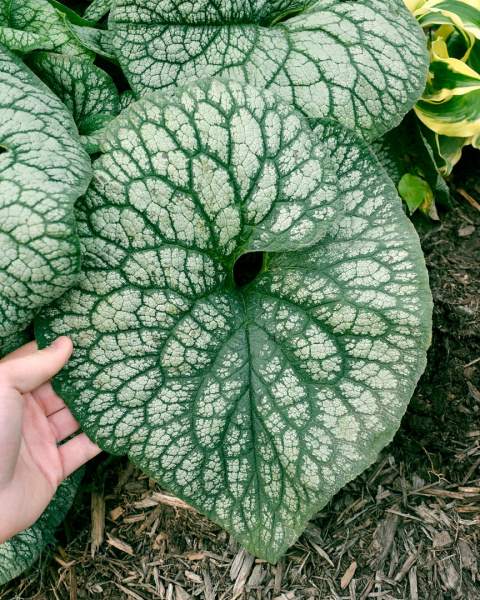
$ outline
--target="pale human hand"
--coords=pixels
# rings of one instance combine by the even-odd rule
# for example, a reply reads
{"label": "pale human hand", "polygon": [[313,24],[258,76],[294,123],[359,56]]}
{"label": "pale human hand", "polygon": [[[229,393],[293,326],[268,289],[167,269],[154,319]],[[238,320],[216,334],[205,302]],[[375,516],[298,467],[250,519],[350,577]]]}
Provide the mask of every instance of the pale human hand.
{"label": "pale human hand", "polygon": [[47,348],[38,351],[36,342],[31,342],[13,352],[0,361],[0,544],[28,527],[39,518],[51,500],[59,484],[76,469],[101,452],[100,448],[88,439],[85,433],[79,434],[61,446],[56,445],[76,432],[80,426],[63,401],[54,391],[49,380],[66,364],[72,352],[73,346],[70,338],[60,337]]}

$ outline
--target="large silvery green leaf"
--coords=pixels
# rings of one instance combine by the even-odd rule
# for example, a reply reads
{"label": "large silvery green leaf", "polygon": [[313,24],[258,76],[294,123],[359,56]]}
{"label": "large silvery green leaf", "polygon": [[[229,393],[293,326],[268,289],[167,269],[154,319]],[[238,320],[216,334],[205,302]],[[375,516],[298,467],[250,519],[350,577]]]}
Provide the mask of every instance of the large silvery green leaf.
{"label": "large silvery green leaf", "polygon": [[84,473],[83,467],[71,475],[60,484],[52,500],[44,512],[34,525],[0,545],[0,586],[21,574],[35,563],[43,550],[54,537],[56,529],[66,516],[72,505]]}
{"label": "large silvery green leaf", "polygon": [[37,35],[48,43],[42,44],[41,48],[69,55],[80,56],[93,62],[94,53],[83,46],[72,33],[67,23],[65,15],[61,13],[46,0],[1,0],[5,3],[3,13],[8,19],[8,25],[13,29]]}
{"label": "large silvery green leaf", "polygon": [[[397,124],[419,98],[424,88],[428,67],[428,55],[423,31],[401,0],[362,0],[350,1],[318,0],[298,14],[288,12],[306,3],[257,0],[246,3],[233,0],[221,3],[205,0],[200,2],[177,0],[115,0],[109,21],[113,42],[121,65],[134,91],[141,96],[153,90],[166,90],[204,76],[220,75],[251,84],[261,89],[268,88],[312,118],[325,117],[332,118],[363,135],[367,141],[377,138]],[[284,13],[291,17],[278,21],[275,17]]]}
{"label": "large silvery green leaf", "polygon": [[76,280],[80,266],[80,251],[72,204],[85,190],[92,174],[88,155],[82,150],[73,120],[67,109],[34,74],[9,52],[0,45],[0,315],[0,347],[3,340],[26,327],[38,309],[64,293]]}
{"label": "large silvery green leaf", "polygon": [[[95,162],[93,183],[77,212],[84,259],[81,282],[39,317],[35,333],[43,346],[61,333],[71,336],[75,344],[74,356],[54,381],[55,390],[65,399],[89,436],[110,452],[124,454],[162,484],[228,530],[253,553],[274,562],[300,534],[309,518],[347,481],[367,467],[393,435],[424,365],[429,336],[431,306],[426,271],[416,232],[404,214],[394,188],[368,148],[340,126],[319,126],[313,135],[300,115],[270,94],[238,83],[212,80],[193,84],[170,95],[155,93],[134,104],[108,126],[102,156]],[[234,269],[236,258],[252,251],[264,251],[262,271],[252,283],[237,287]],[[337,185],[347,214],[333,199],[330,151],[339,167]]]}
{"label": "large silvery green leaf", "polygon": [[26,63],[42,80],[58,96],[71,112],[81,135],[85,132],[90,133],[91,125],[97,122],[101,125],[102,121],[109,120],[119,112],[120,106],[118,92],[111,77],[101,69],[82,58],[50,53],[34,53],[26,58]]}

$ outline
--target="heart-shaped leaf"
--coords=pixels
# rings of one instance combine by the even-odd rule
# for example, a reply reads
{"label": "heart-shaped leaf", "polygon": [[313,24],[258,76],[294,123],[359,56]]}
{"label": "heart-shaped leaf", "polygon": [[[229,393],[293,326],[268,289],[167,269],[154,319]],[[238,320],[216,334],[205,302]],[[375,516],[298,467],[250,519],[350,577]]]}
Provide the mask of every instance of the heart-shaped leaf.
{"label": "heart-shaped leaf", "polygon": [[[313,135],[302,117],[271,94],[238,83],[207,80],[166,94],[153,94],[136,103],[107,127],[103,156],[95,162],[93,184],[77,210],[84,259],[81,282],[42,314],[35,331],[43,346],[62,333],[71,336],[76,346],[72,360],[53,382],[90,437],[110,452],[124,454],[167,488],[226,528],[252,552],[273,563],[298,536],[313,513],[322,507],[341,486],[368,466],[393,435],[424,365],[429,338],[431,305],[426,271],[417,236],[401,208],[397,193],[368,148],[339,125],[319,125]],[[244,273],[249,284],[238,286],[237,258],[263,250],[260,274]],[[347,212],[343,217],[335,197],[330,151],[338,165],[338,187]]]}
{"label": "heart-shaped leaf", "polygon": [[80,267],[80,251],[72,204],[87,188],[91,175],[90,161],[87,154],[82,150],[73,120],[67,109],[49,89],[15,57],[0,45],[0,248],[0,343],[26,327],[38,309],[64,293],[76,280]]}
{"label": "heart-shaped leaf", "polygon": [[[219,3],[212,0],[116,0],[109,21],[113,42],[121,65],[134,91],[140,96],[150,91],[168,89],[205,76],[220,75],[274,91],[309,117],[329,117],[362,134],[366,140],[375,139],[397,124],[419,98],[424,88],[428,67],[428,57],[424,34],[415,19],[401,0],[357,0],[347,1],[321,0],[314,2],[252,0],[246,3],[233,0]],[[311,5],[297,14],[299,7],[306,4]]]}

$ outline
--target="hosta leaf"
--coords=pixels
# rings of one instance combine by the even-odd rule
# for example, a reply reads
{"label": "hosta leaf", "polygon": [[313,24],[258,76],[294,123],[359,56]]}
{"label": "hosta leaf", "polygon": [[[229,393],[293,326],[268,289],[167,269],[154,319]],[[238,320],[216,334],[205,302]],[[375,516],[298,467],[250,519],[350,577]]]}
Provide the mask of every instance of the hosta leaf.
{"label": "hosta leaf", "polygon": [[109,20],[118,59],[134,91],[140,95],[153,90],[168,89],[200,77],[219,74],[263,88],[269,88],[297,107],[308,117],[330,117],[359,132],[368,140],[374,139],[398,124],[403,116],[416,102],[424,88],[428,65],[428,56],[423,32],[403,2],[394,0],[317,1],[300,14],[269,27],[262,25],[280,11],[299,6],[300,2],[269,2],[258,0],[246,3],[233,0],[222,3],[206,0],[199,2],[176,0],[116,0]]}
{"label": "hosta leaf", "polygon": [[71,32],[65,21],[65,17],[61,14],[46,0],[9,0],[9,26],[15,29],[36,34],[48,40],[48,48],[44,48],[59,53],[80,56],[93,62],[94,53],[82,46]]}
{"label": "hosta leaf", "polygon": [[[343,484],[363,470],[392,437],[424,365],[429,336],[431,306],[426,271],[417,236],[402,210],[394,188],[367,147],[340,126],[318,126],[314,138],[300,116],[265,91],[213,80],[194,84],[171,95],[153,94],[136,103],[107,127],[102,156],[95,163],[93,184],[77,211],[84,256],[82,281],[37,319],[36,333],[43,346],[59,334],[70,334],[76,345],[73,358],[53,383],[91,438],[112,453],[125,454],[165,486],[233,533],[251,552],[274,562],[302,531],[310,516],[325,504]],[[238,288],[233,267],[238,256],[265,249],[262,271],[252,283]],[[326,145],[339,165],[338,185],[348,213],[324,232],[338,207],[332,199],[331,165]],[[311,247],[310,222],[323,241]]]}
{"label": "hosta leaf", "polygon": [[79,245],[73,212],[73,201],[85,191],[91,176],[90,160],[80,146],[74,123],[67,109],[46,86],[6,49],[0,47],[0,244],[2,250],[0,257],[0,341],[25,328],[39,308],[59,296],[75,282],[80,264]]}
{"label": "hosta leaf", "polygon": [[101,120],[93,130],[100,128],[105,124],[105,116],[109,120],[120,111],[119,96],[116,88],[110,76],[98,67],[81,58],[49,53],[37,53],[25,59],[28,65],[49,87],[62,101],[71,112],[81,134],[92,132],[92,122]]}
{"label": "hosta leaf", "polygon": [[56,529],[66,516],[74,500],[84,473],[84,467],[75,472],[60,484],[51,502],[36,523],[26,530],[0,545],[0,585],[4,584],[22,573],[36,562],[42,551],[53,538]]}

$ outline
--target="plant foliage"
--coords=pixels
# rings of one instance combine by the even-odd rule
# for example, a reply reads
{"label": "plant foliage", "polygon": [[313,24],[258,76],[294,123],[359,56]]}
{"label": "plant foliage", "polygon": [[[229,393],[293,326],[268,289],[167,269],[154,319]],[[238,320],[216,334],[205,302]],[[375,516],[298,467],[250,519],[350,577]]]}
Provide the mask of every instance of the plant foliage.
{"label": "plant foliage", "polygon": [[192,1],[166,0],[116,0],[109,22],[116,54],[134,91],[139,95],[155,90],[169,89],[200,77],[221,75],[274,91],[309,117],[324,117],[333,118],[360,134],[368,141],[378,137],[399,123],[401,118],[413,105],[423,91],[426,73],[426,52],[424,38],[404,4],[393,0],[367,0],[347,1],[321,0],[309,3],[301,13],[286,20],[278,20],[279,15],[304,3],[297,0],[254,0],[248,3],[231,0],[220,4],[211,0]]}
{"label": "plant foliage", "polygon": [[[416,234],[401,210],[394,188],[361,141],[338,125],[319,125],[313,135],[300,115],[270,94],[237,83],[208,80],[175,91],[172,95],[153,94],[138,102],[107,127],[102,156],[95,162],[93,183],[78,209],[79,232],[84,250],[82,281],[42,316],[35,331],[43,345],[62,333],[73,337],[77,347],[75,356],[55,381],[57,392],[67,401],[91,438],[112,453],[128,453],[133,461],[168,488],[233,533],[251,552],[274,562],[301,533],[308,519],[347,481],[367,467],[394,434],[424,363],[429,337],[430,302],[426,274]],[[253,250],[265,252],[263,270],[252,283],[237,289],[231,272],[238,257]],[[337,204],[330,152],[337,165],[337,184],[346,207],[343,217]]]}
{"label": "plant foliage", "polygon": [[[397,125],[418,99],[424,87],[429,62],[421,28],[401,0],[212,2],[124,0],[109,1],[95,0],[79,14],[53,0],[9,0],[0,7],[0,44],[0,84],[0,203],[2,252],[0,260],[0,338],[8,345],[42,307],[34,328],[41,346],[63,333],[74,339],[74,356],[53,383],[89,435],[107,451],[128,456],[167,488],[221,524],[256,555],[274,562],[302,531],[310,516],[325,504],[339,488],[374,461],[379,450],[393,437],[423,366],[430,333],[431,304],[426,271],[417,236],[403,212],[395,189],[366,144]],[[259,258],[260,273],[238,272],[252,255]],[[95,158],[90,188],[90,161],[82,146]]]}
{"label": "plant foliage", "polygon": [[480,0],[405,0],[420,24],[430,33],[429,45],[430,65],[426,88],[415,108],[417,116],[431,132],[430,135],[440,169],[447,176],[461,156],[462,147],[470,144],[480,149]]}
{"label": "plant foliage", "polygon": [[26,327],[39,308],[61,295],[76,281],[80,268],[80,251],[73,212],[73,202],[87,188],[91,175],[90,161],[87,154],[81,149],[72,116],[64,105],[47,89],[45,85],[5,48],[0,46],[0,267],[0,347],[8,337]]}

